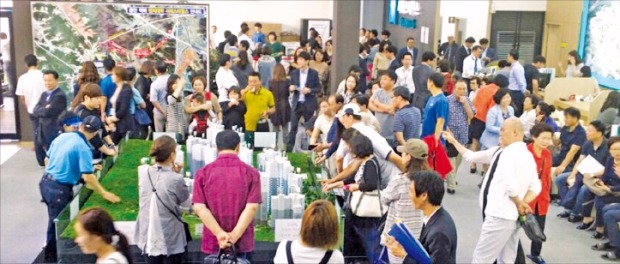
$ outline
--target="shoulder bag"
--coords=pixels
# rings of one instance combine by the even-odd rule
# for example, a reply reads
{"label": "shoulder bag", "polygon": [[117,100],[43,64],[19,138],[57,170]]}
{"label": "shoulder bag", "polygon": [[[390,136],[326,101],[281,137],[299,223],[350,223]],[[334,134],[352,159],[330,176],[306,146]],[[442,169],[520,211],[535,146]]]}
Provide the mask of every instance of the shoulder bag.
{"label": "shoulder bag", "polygon": [[[287,241],[286,246],[286,252],[287,260],[288,264],[294,264],[291,249],[292,241]],[[319,264],[327,264],[329,260],[330,260],[333,253],[333,250],[327,250],[324,255]]]}
{"label": "shoulder bag", "polygon": [[145,110],[140,108],[137,106],[135,110],[135,112],[134,117],[138,125],[143,126],[147,126],[151,124],[153,122],[152,121]]}
{"label": "shoulder bag", "polygon": [[379,218],[383,216],[387,211],[387,206],[384,206],[381,200],[381,173],[378,164],[374,158],[368,161],[374,162],[377,172],[378,178],[378,182],[377,189],[373,191],[368,192],[356,191],[351,193],[350,198],[350,203],[351,209],[353,214],[359,217],[366,217]]}
{"label": "shoulder bag", "polygon": [[168,207],[158,195],[156,190],[153,184],[150,173],[150,167],[147,171],[148,176],[150,183],[151,184],[153,193],[155,194],[157,198],[162,204],[177,220],[183,224],[185,234],[186,238],[186,242],[189,243],[192,239],[189,227],[189,225],[181,219],[181,217]]}

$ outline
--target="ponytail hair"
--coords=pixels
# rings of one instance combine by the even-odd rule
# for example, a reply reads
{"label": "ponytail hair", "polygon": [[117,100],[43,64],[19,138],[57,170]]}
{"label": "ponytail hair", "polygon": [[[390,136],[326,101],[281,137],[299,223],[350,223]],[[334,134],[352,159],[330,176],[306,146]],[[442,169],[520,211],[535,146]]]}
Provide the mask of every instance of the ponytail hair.
{"label": "ponytail hair", "polygon": [[111,216],[103,209],[98,207],[94,207],[82,211],[77,218],[77,220],[87,232],[93,235],[101,237],[104,242],[114,246],[118,252],[120,252],[127,260],[129,264],[133,264],[132,256],[130,250],[128,241],[126,236],[116,230]]}

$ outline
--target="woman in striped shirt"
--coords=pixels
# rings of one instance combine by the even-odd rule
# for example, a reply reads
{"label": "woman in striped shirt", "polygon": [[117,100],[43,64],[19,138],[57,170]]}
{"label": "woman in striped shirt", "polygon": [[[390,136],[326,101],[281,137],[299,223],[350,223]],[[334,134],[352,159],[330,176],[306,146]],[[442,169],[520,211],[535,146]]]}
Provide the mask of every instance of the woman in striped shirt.
{"label": "woman in striped shirt", "polygon": [[187,123],[185,119],[184,110],[184,99],[182,96],[182,92],[185,86],[185,80],[178,75],[172,74],[169,78],[167,84],[167,103],[168,101],[167,111],[166,132],[172,132],[180,134],[183,139],[185,135],[187,130]]}

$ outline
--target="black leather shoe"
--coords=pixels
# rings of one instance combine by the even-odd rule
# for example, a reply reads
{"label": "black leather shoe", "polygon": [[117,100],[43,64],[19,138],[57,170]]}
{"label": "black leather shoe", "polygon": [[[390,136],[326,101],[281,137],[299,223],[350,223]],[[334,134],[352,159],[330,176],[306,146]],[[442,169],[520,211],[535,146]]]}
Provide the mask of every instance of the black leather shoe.
{"label": "black leather shoe", "polygon": [[477,169],[477,166],[473,167],[470,167],[470,173],[472,174],[476,173]]}
{"label": "black leather shoe", "polygon": [[582,216],[573,215],[571,214],[568,218],[568,222],[575,223],[580,222],[584,219],[583,218]]}
{"label": "black leather shoe", "polygon": [[570,216],[570,211],[565,211],[557,215],[557,217],[564,218],[566,218]]}
{"label": "black leather shoe", "polygon": [[605,235],[603,233],[595,232],[594,233],[592,236],[592,238],[597,239],[604,239],[605,237]]}
{"label": "black leather shoe", "polygon": [[582,223],[576,227],[577,229],[582,230],[586,230],[592,226],[594,221],[593,221],[589,223]]}
{"label": "black leather shoe", "polygon": [[455,194],[455,190],[453,189],[447,189],[447,193],[449,194],[453,194],[451,195]]}

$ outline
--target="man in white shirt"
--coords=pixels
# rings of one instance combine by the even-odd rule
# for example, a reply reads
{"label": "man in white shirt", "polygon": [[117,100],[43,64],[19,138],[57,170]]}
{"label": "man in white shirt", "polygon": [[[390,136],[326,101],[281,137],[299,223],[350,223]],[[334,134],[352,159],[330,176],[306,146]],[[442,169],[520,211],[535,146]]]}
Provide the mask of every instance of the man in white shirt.
{"label": "man in white shirt", "polygon": [[463,69],[462,76],[466,81],[468,88],[468,94],[471,90],[471,87],[469,86],[470,80],[478,75],[483,68],[480,57],[482,52],[482,48],[477,45],[472,48],[471,54],[463,60]]}
{"label": "man in white shirt", "polygon": [[523,141],[523,128],[520,121],[514,117],[506,120],[502,126],[500,133],[500,146],[477,152],[473,152],[467,149],[456,140],[451,133],[444,132],[444,136],[448,142],[454,145],[468,162],[484,163],[490,164],[490,168],[485,175],[479,197],[479,201],[483,215],[483,223],[478,243],[474,251],[472,263],[493,263],[496,259],[498,263],[514,263],[517,256],[517,250],[519,238],[519,225],[517,221],[520,215],[524,215],[533,211],[528,204],[535,199],[541,190],[541,183],[538,177],[536,162]]}
{"label": "man in white shirt", "polygon": [[19,101],[26,106],[32,125],[33,130],[38,127],[38,123],[37,118],[33,115],[34,109],[45,89],[43,78],[43,73],[38,68],[38,60],[36,56],[32,54],[30,54],[25,57],[25,61],[28,71],[19,77],[15,93],[19,97]]}
{"label": "man in white shirt", "polygon": [[167,93],[167,83],[170,76],[167,72],[167,67],[164,62],[158,61],[155,66],[156,73],[157,77],[152,83],[150,89],[149,99],[152,103],[154,107],[153,110],[153,117],[155,132],[164,132],[167,114],[167,99],[166,101]]}
{"label": "man in white shirt", "polygon": [[239,86],[238,81],[234,75],[233,71],[230,69],[232,65],[231,56],[227,54],[222,54],[219,59],[219,63],[220,67],[216,73],[216,85],[217,83],[219,97],[218,98],[219,103],[225,102],[229,102],[228,93],[229,89],[234,86]]}
{"label": "man in white shirt", "polygon": [[412,54],[405,52],[402,57],[401,61],[403,66],[395,70],[395,72],[398,78],[395,86],[403,86],[408,88],[410,93],[413,95],[415,91],[415,85],[413,80],[413,76],[412,72],[414,67],[412,65]]}

